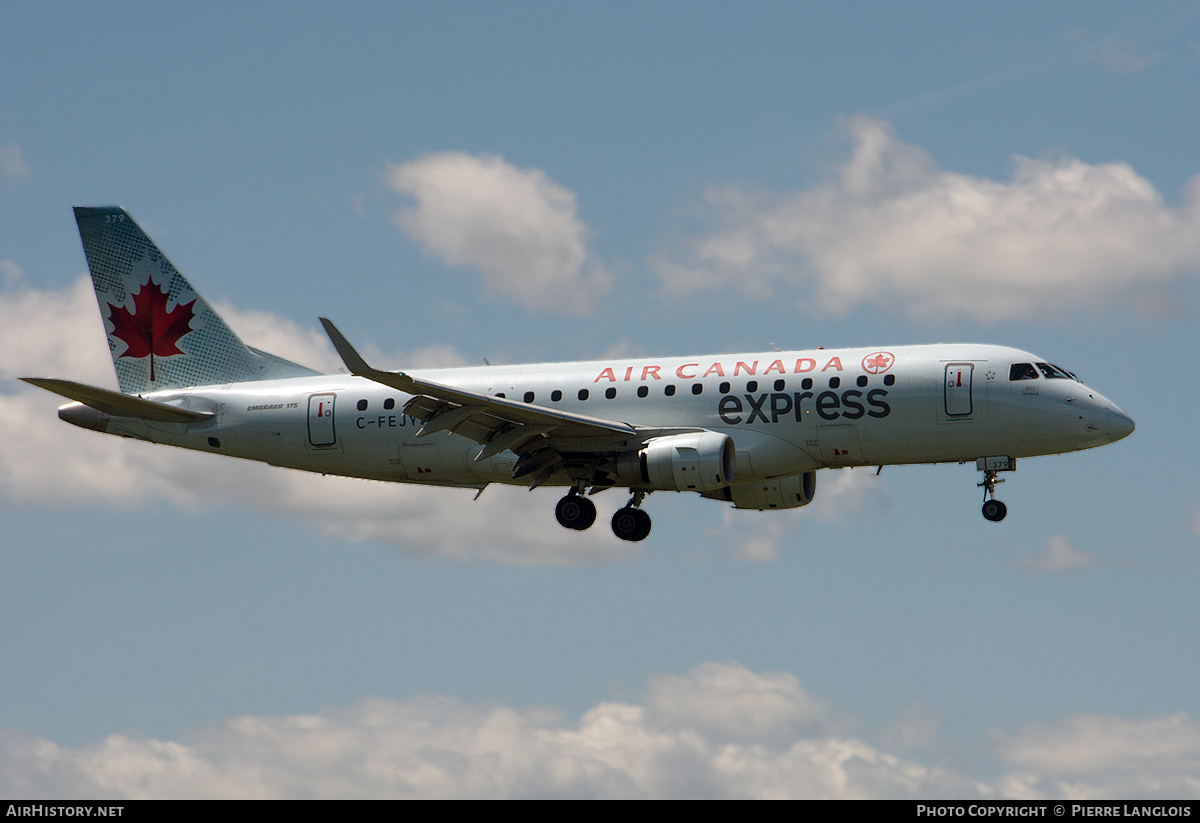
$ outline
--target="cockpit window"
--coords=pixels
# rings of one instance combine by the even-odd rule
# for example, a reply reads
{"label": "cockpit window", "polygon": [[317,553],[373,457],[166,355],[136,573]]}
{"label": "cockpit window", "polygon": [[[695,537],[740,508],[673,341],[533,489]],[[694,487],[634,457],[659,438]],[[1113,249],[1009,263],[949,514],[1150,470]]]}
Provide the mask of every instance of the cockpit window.
{"label": "cockpit window", "polygon": [[1038,375],[1037,371],[1031,363],[1017,363],[1010,366],[1010,381],[1037,379]]}
{"label": "cockpit window", "polygon": [[1038,368],[1047,379],[1074,379],[1072,375],[1064,370],[1049,363],[1040,362],[1036,364]]}

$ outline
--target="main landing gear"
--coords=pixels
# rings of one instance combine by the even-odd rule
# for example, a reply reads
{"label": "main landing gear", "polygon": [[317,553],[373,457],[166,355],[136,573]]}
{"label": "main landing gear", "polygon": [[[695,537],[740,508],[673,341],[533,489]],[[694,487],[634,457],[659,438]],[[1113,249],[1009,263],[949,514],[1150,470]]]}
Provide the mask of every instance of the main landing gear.
{"label": "main landing gear", "polygon": [[611,521],[611,526],[614,533],[620,539],[633,542],[641,541],[647,537],[651,529],[651,519],[647,513],[640,509],[640,505],[645,496],[645,492],[635,491],[632,498],[626,506],[615,512]]}
{"label": "main landing gear", "polygon": [[995,499],[995,486],[1005,480],[996,478],[1000,471],[1015,471],[1015,459],[1009,458],[982,458],[977,461],[977,469],[984,472],[984,479],[978,486],[984,488],[984,500],[982,508],[983,517],[992,522],[1000,522],[1007,516],[1007,506],[1002,502]]}
{"label": "main landing gear", "polygon": [[[644,491],[635,491],[628,504],[614,513],[611,524],[614,533],[619,539],[635,542],[643,540],[651,532],[651,517],[639,507],[646,494]],[[597,516],[596,508],[593,502],[573,488],[567,495],[560,499],[556,507],[556,517],[559,523],[566,528],[581,531],[593,526]]]}
{"label": "main landing gear", "polygon": [[573,488],[567,495],[560,499],[556,507],[556,517],[559,523],[566,528],[581,531],[588,529],[594,524],[597,514],[595,504]]}

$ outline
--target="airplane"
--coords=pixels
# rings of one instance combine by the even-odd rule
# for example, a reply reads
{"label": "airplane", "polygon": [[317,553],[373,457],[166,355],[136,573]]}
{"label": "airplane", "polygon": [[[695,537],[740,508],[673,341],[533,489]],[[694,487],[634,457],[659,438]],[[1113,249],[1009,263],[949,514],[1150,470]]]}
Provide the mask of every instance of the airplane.
{"label": "airplane", "polygon": [[591,495],[610,488],[627,489],[631,498],[610,520],[615,537],[632,542],[648,537],[652,521],[641,505],[652,491],[694,492],[741,509],[764,510],[803,507],[813,501],[820,469],[972,461],[983,474],[983,517],[1003,521],[1008,508],[994,496],[1000,473],[1015,471],[1017,459],[1092,448],[1122,439],[1135,429],[1129,415],[1067,371],[1023,350],[992,345],[950,344],[829,349],[387,372],[370,365],[327,318],[320,321],[349,373],[324,374],[244,344],[127,213],[119,207],[75,207],[74,212],[109,344],[120,391],[51,378],[21,378],[73,401],[59,408],[60,419],[99,432],[319,473],[483,491],[490,483],[566,487],[555,516],[565,529],[586,530],[598,517]]}

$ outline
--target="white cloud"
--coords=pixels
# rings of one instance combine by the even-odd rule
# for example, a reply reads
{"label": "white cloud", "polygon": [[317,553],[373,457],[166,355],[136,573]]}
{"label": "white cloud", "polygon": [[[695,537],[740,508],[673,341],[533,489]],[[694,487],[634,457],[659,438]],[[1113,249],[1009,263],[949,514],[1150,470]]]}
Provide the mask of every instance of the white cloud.
{"label": "white cloud", "polygon": [[0,453],[0,505],[39,503],[66,506],[102,504],[138,507],[163,499],[186,509],[242,505],[280,516],[299,519],[322,533],[347,541],[385,541],[410,554],[466,562],[567,565],[609,562],[627,558],[637,552],[633,544],[621,543],[601,528],[580,534],[559,528],[552,519],[553,491],[533,495],[517,487],[488,488],[476,502],[473,490],[444,489],[322,476],[102,435],[76,428],[56,419],[57,397],[31,387],[13,394],[0,393],[0,417],[23,434]]}
{"label": "white cloud", "polygon": [[10,260],[4,259],[0,261],[0,286],[10,288],[16,285],[23,277],[23,270],[14,262]]}
{"label": "white cloud", "polygon": [[0,179],[13,183],[27,181],[31,176],[31,170],[23,155],[19,144],[13,143],[5,146],[0,146]]}
{"label": "white cloud", "polygon": [[1094,561],[1091,555],[1078,548],[1067,535],[1054,535],[1047,539],[1047,550],[1036,557],[1023,559],[1016,562],[1016,566],[1019,571],[1030,573],[1066,573],[1078,571],[1091,567]]}
{"label": "white cloud", "polygon": [[220,315],[244,342],[259,349],[324,373],[333,373],[346,370],[323,330],[315,326],[304,327],[292,320],[264,311],[239,309],[225,301],[213,305],[214,310]]}
{"label": "white cloud", "polygon": [[1012,736],[997,735],[1000,755],[1016,769],[1002,781],[1003,791],[1010,796],[1096,798],[1129,797],[1200,797],[1200,725],[1183,713],[1140,720],[1094,715],[1073,716],[1051,727],[1030,728]]}
{"label": "white cloud", "polygon": [[874,512],[885,511],[890,507],[891,502],[873,467],[818,472],[817,490],[812,503],[803,510],[828,521],[856,517],[868,516]]}
{"label": "white cloud", "polygon": [[1077,30],[1066,34],[1066,39],[1078,46],[1080,55],[1086,64],[1096,66],[1117,74],[1134,74],[1142,72],[1161,59],[1162,55],[1156,50],[1139,48],[1127,38],[1119,35],[1109,35],[1096,39],[1090,39],[1087,31]]}
{"label": "white cloud", "polygon": [[692,728],[720,738],[738,741],[788,739],[820,729],[824,713],[824,702],[806,693],[795,676],[786,672],[755,673],[737,663],[710,662],[699,665],[683,676],[661,675],[651,678],[646,701],[653,718],[672,727]]}
{"label": "white cloud", "polygon": [[42,290],[26,287],[19,279],[0,294],[0,346],[6,354],[0,361],[0,377],[13,378],[23,376],[61,377],[115,388],[116,382],[104,332],[90,279],[83,276],[72,286],[59,290]]}
{"label": "white cloud", "polygon": [[[19,287],[0,293],[0,344],[9,353],[0,366],[6,389],[0,393],[0,419],[22,435],[0,452],[0,506],[35,503],[65,506],[99,504],[142,506],[159,499],[189,509],[240,504],[306,522],[319,531],[342,539],[386,541],[412,554],[469,562],[566,565],[610,562],[633,556],[637,546],[617,540],[602,527],[581,534],[560,528],[552,519],[553,489],[532,494],[519,487],[490,487],[474,502],[474,490],[443,489],[321,476],[111,437],[73,427],[57,419],[55,411],[62,401],[52,394],[15,381],[20,376],[64,377],[95,385],[116,386],[90,281],[86,276],[62,291]],[[221,312],[249,344],[311,366],[332,369],[338,362],[322,333],[265,312],[244,311],[222,305]],[[437,346],[386,358],[410,366],[455,364],[462,359],[450,346]],[[624,500],[598,496],[602,523]]]}
{"label": "white cloud", "polygon": [[881,742],[888,749],[932,749],[936,742],[943,717],[940,713],[928,711],[917,702],[913,700],[902,709],[900,715],[882,735]]}
{"label": "white cloud", "polygon": [[[883,752],[854,738],[806,736],[810,717],[819,715],[790,674],[755,674],[735,664],[704,664],[686,675],[657,678],[651,684],[654,706],[619,703],[599,703],[573,722],[556,709],[472,705],[441,696],[406,701],[370,699],[351,707],[288,717],[239,717],[193,733],[183,742],[151,740],[124,734],[74,749],[18,733],[0,734],[0,792],[8,796],[136,798],[573,797],[976,797],[987,791],[983,784]],[[736,743],[726,740],[724,722],[744,716]],[[695,722],[706,715],[718,718],[715,738]],[[773,716],[788,726],[782,730],[769,724]],[[765,709],[754,706],[754,697],[765,700]]]}
{"label": "white cloud", "polygon": [[706,290],[758,299],[791,293],[818,310],[843,314],[864,303],[899,309],[915,317],[964,316],[982,321],[1060,317],[1065,310],[1099,309],[1128,303],[1148,312],[1176,312],[1172,291],[1200,268],[1200,176],[1185,186],[1181,206],[1167,206],[1152,184],[1124,163],[1089,164],[1075,158],[1039,159],[1017,157],[1011,180],[997,181],[939,170],[925,152],[898,139],[889,123],[857,115],[844,122],[851,150],[827,183],[805,190],[780,193],[750,192],[737,187],[713,188],[706,193],[706,211],[714,225],[708,233],[686,240],[674,259],[662,254],[656,266],[665,291],[675,296]]}
{"label": "white cloud", "polygon": [[643,358],[648,356],[644,344],[623,338],[611,341],[603,351],[596,355],[596,359],[607,360],[614,360]]}
{"label": "white cloud", "polygon": [[[67,425],[56,418],[57,397],[31,388],[11,394],[0,393],[0,417],[23,434],[0,453],[0,504],[40,503],[67,506],[98,504],[145,506],[162,499],[188,509],[241,505],[300,520],[330,536],[353,541],[374,540],[392,544],[410,554],[466,562],[567,565],[601,563],[629,558],[637,552],[634,544],[619,542],[603,528],[577,534],[558,527],[552,519],[554,490],[533,494],[517,487],[490,487],[474,502],[474,490],[443,489],[322,476],[105,436]],[[609,515],[604,498],[597,498],[602,520]],[[610,499],[613,511],[624,500]]]}
{"label": "white cloud", "polygon": [[[228,303],[217,303],[214,308],[247,344],[327,374],[345,372],[345,366],[337,355],[324,331],[316,326],[303,326],[290,319],[268,312],[240,309]],[[450,344],[435,344],[410,351],[384,352],[370,342],[358,344],[361,353],[372,365],[380,368],[413,369],[429,369],[464,366],[468,361]]]}
{"label": "white cloud", "polygon": [[[761,518],[767,513],[749,512],[738,512],[731,507],[723,513],[722,524],[727,533],[739,535],[741,540],[729,548],[729,554],[737,559],[753,562],[774,562],[779,559],[782,541],[795,530],[796,525],[794,516],[772,511],[767,520]],[[735,521],[740,521],[737,528],[733,528]],[[759,518],[752,519],[757,514]]]}
{"label": "white cloud", "polygon": [[575,195],[537,169],[519,169],[498,156],[447,152],[425,155],[407,164],[388,164],[384,177],[395,191],[413,199],[416,203],[395,213],[393,220],[411,239],[448,265],[472,267],[481,271],[486,292],[515,301],[529,309],[577,314],[591,313],[598,297],[608,291],[612,278],[588,252],[588,228],[578,219]]}
{"label": "white cloud", "polygon": [[723,535],[738,535],[738,541],[728,545],[728,554],[735,558],[751,562],[775,562],[786,547],[800,544],[799,532],[805,520],[817,518],[827,523],[868,516],[875,512],[887,510],[891,504],[884,488],[873,471],[861,468],[818,472],[817,490],[812,503],[799,509],[759,511],[735,509],[729,505],[722,514]]}
{"label": "white cloud", "polygon": [[709,662],[684,674],[651,676],[644,703],[600,702],[573,721],[557,708],[470,704],[440,695],[401,701],[378,698],[306,715],[237,717],[191,732],[181,740],[152,740],[133,734],[114,734],[96,743],[72,748],[14,730],[0,732],[0,795],[34,798],[548,798],[1054,798],[1200,798],[1200,727],[1185,713],[1139,720],[1086,714],[994,737],[994,748],[1009,769],[991,782],[894,754],[889,748],[936,748],[937,717],[910,705],[879,744],[829,729],[826,702],[805,692],[790,672],[752,672],[739,664]]}

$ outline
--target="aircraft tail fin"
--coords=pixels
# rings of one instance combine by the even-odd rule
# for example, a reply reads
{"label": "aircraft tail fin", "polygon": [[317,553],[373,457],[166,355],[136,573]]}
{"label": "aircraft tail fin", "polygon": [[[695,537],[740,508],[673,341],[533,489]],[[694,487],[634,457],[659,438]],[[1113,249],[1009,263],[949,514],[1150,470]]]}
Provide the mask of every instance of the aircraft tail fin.
{"label": "aircraft tail fin", "polygon": [[246,345],[192,287],[127,212],[117,207],[75,207],[74,212],[104,324],[121,393],[129,395],[183,387],[314,375],[319,373]]}

